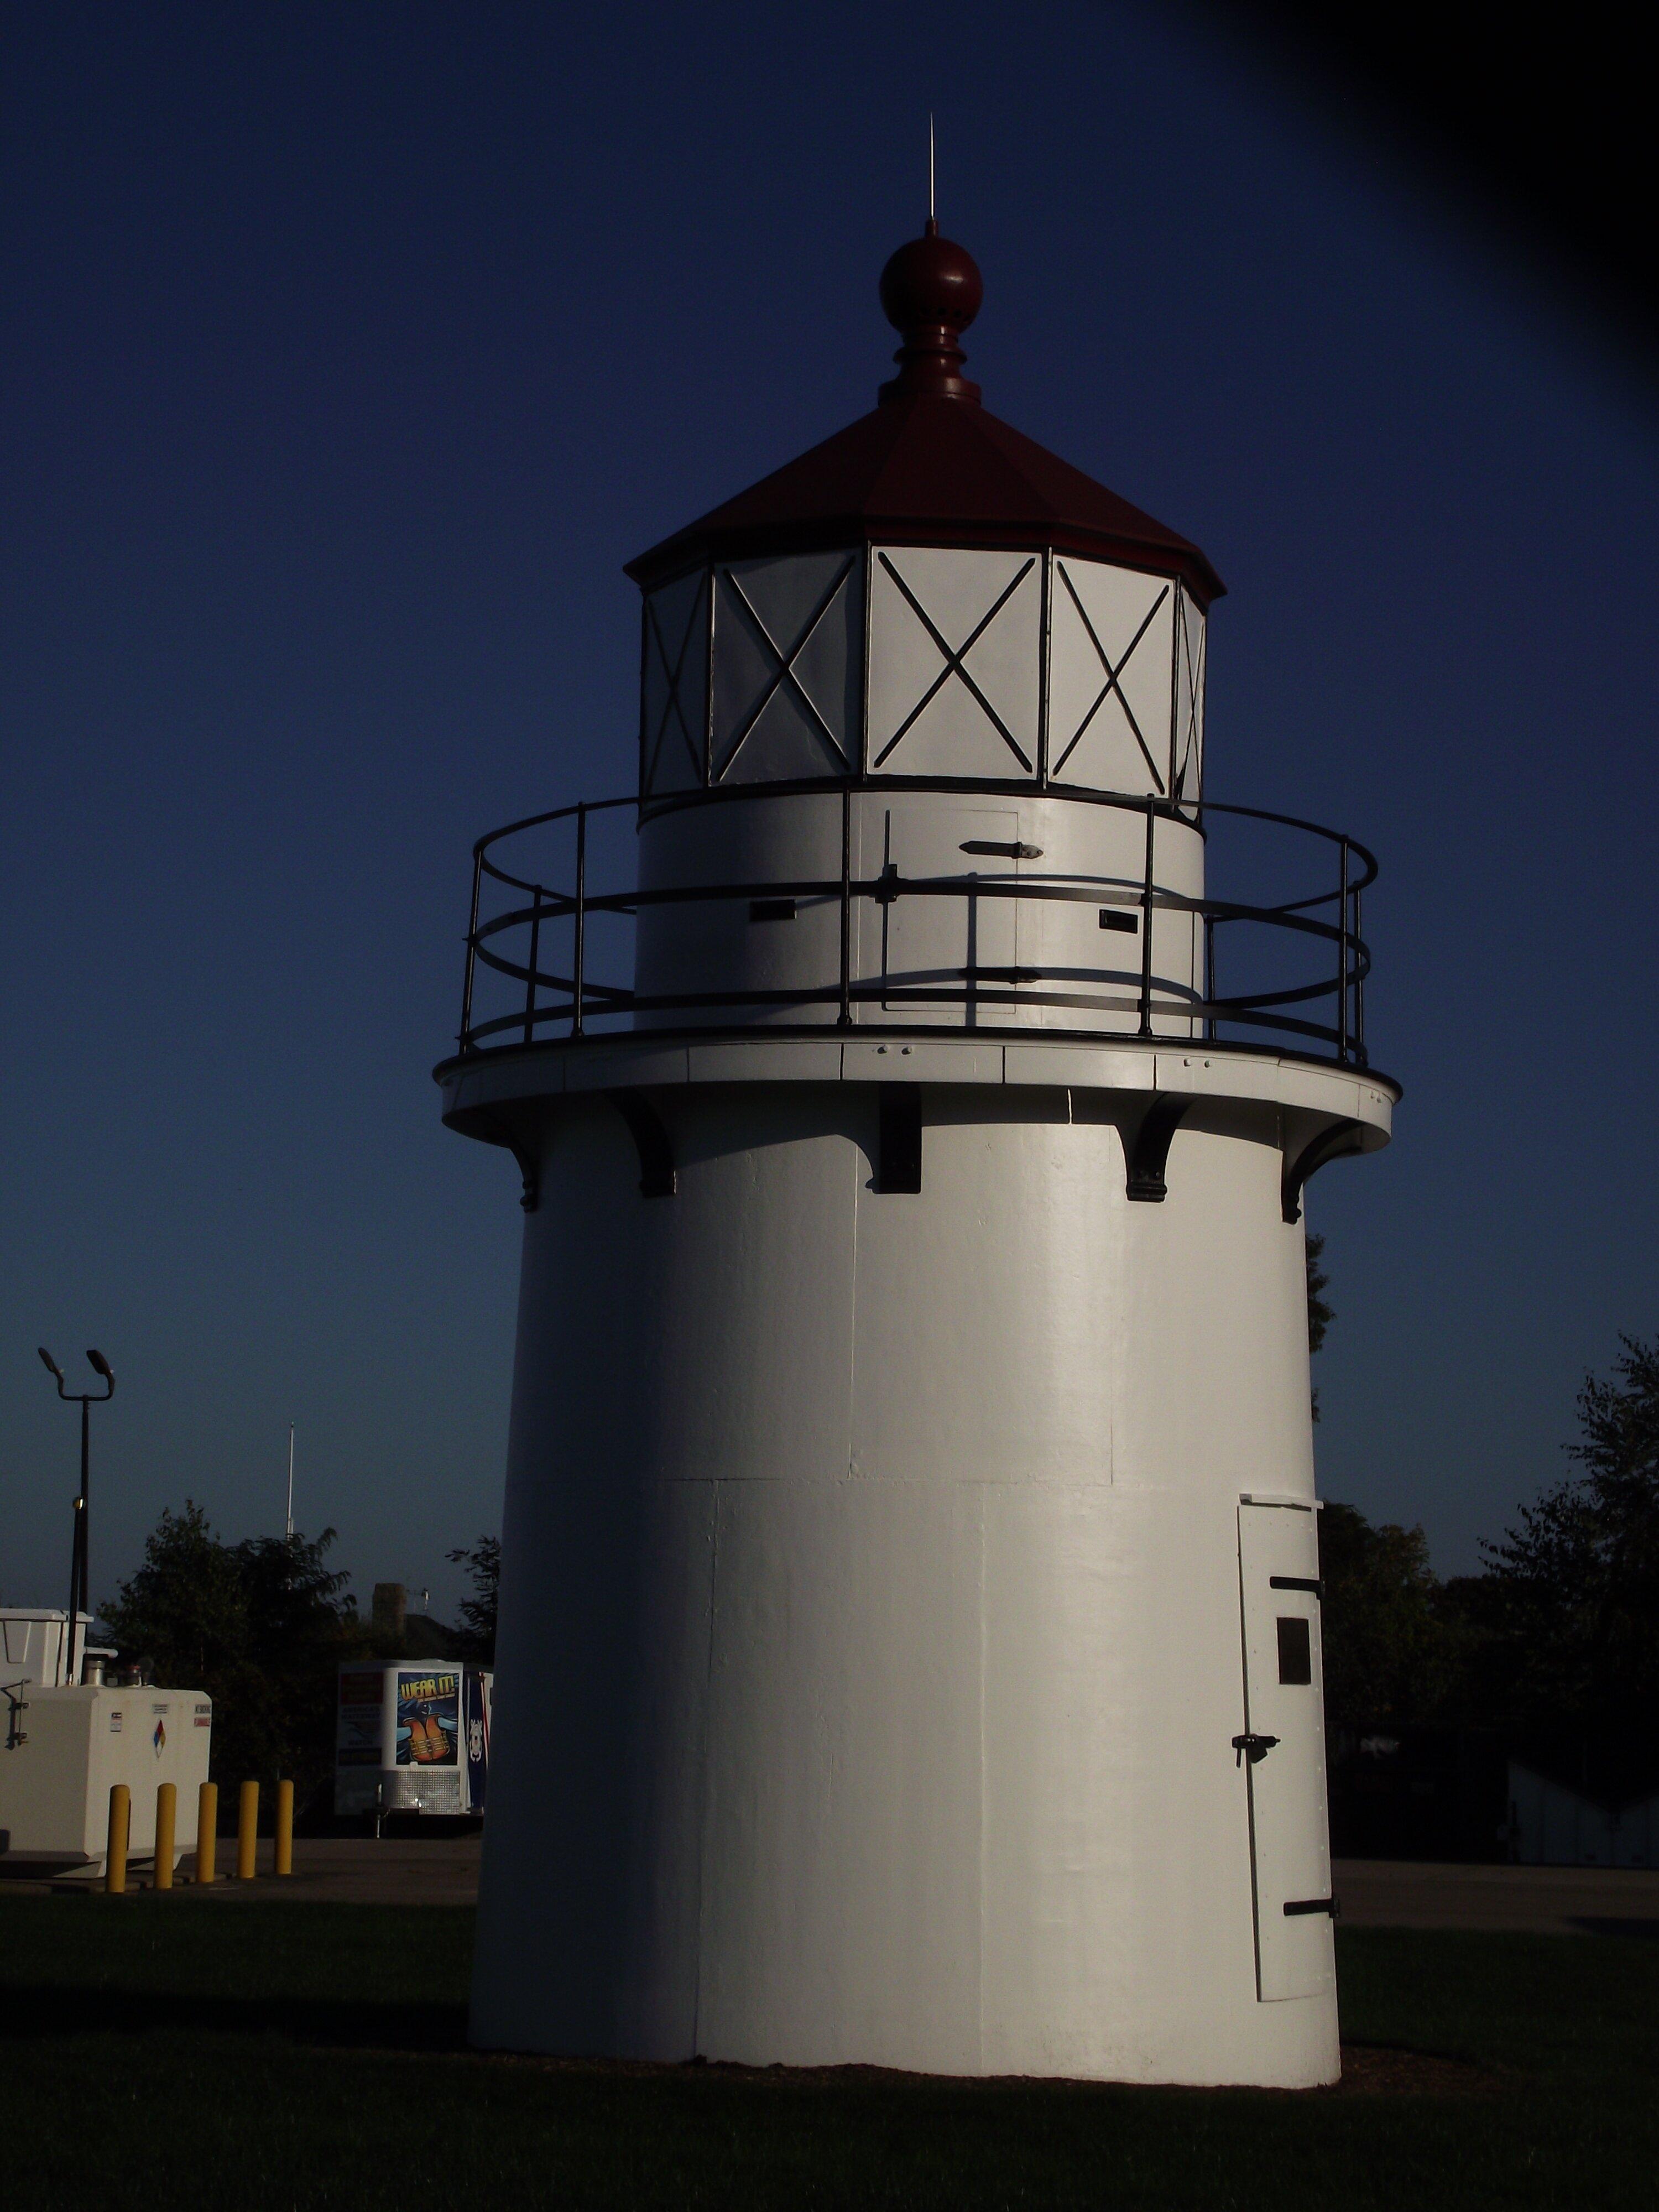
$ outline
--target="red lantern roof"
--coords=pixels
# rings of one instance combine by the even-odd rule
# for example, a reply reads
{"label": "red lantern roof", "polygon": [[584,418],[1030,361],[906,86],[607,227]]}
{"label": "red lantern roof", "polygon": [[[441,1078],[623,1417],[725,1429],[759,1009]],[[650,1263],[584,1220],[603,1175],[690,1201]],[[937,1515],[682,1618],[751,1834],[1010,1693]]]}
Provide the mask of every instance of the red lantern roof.
{"label": "red lantern roof", "polygon": [[859,542],[1034,548],[1043,545],[1182,580],[1202,606],[1225,590],[1202,550],[983,409],[978,386],[962,376],[959,337],[980,306],[980,275],[969,255],[930,228],[893,256],[882,276],[883,307],[902,335],[898,376],[883,386],[877,409],[635,558],[625,572],[645,588],[704,562],[826,549]]}

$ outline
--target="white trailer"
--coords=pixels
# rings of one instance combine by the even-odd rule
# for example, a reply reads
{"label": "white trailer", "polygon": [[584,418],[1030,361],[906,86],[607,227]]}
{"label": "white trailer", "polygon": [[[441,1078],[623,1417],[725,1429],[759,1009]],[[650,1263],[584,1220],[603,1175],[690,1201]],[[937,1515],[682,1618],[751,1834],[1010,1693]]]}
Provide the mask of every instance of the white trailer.
{"label": "white trailer", "polygon": [[339,1816],[406,1813],[453,1816],[483,1813],[487,1781],[494,1674],[451,1660],[426,1659],[384,1663],[374,1661],[343,1662],[338,1670],[334,1808]]}

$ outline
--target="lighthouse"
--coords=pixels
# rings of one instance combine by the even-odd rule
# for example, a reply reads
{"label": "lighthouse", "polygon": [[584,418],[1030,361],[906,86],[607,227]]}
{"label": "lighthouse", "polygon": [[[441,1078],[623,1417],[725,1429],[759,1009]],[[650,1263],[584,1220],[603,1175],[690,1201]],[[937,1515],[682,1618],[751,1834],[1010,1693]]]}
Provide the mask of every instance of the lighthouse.
{"label": "lighthouse", "polygon": [[480,2045],[548,2052],[1170,2082],[1317,2085],[1339,2073],[1321,1686],[1320,1570],[1308,1367],[1303,1193],[1317,1169],[1386,1144],[1398,1089],[1366,1056],[1362,897],[1376,864],[1350,835],[1210,798],[1203,705],[1209,620],[1223,586],[1200,550],[998,419],[964,370],[981,273],[932,223],[886,264],[880,300],[902,342],[872,411],[629,564],[641,596],[640,727],[611,794],[516,823],[477,846],[459,1050],[437,1069],[447,1125],[515,1157],[526,1211],[505,1512],[494,1768],[482,1874],[471,2032]]}

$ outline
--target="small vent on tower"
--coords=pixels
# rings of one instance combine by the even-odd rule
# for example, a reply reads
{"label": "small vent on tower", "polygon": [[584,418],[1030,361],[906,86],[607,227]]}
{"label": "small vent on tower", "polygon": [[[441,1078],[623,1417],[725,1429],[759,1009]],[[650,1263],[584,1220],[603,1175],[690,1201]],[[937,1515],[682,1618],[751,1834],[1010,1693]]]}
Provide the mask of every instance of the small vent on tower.
{"label": "small vent on tower", "polygon": [[1288,1686],[1310,1686],[1312,1681],[1311,1645],[1309,1620],[1303,1616],[1279,1617],[1276,1621],[1279,1683]]}

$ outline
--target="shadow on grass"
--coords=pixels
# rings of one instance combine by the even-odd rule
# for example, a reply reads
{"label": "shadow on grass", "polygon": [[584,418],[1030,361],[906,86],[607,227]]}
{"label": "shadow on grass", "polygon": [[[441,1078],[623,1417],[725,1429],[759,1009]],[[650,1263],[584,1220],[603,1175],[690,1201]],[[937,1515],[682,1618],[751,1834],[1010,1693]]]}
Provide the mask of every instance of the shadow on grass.
{"label": "shadow on grass", "polygon": [[814,2089],[960,2090],[1099,2094],[1153,2088],[1183,2095],[1326,2097],[1356,2094],[1451,2097],[1490,2094],[1498,2084],[1490,2071],[1454,2057],[1384,2046],[1344,2044],[1341,2081],[1315,2091],[1262,2091],[1242,2083],[1196,2091],[1172,2084],[1140,2085],[1087,2080],[934,2076],[860,2065],[804,2068],[646,2062],[473,2051],[466,2040],[466,2007],[445,2002],[380,2002],[285,1996],[253,1998],[24,1984],[9,1986],[0,2017],[0,2045],[95,2034],[141,2037],[160,2033],[275,2039],[296,2046],[386,2053],[465,2054],[483,2061],[599,2081],[651,2080]]}
{"label": "shadow on grass", "polygon": [[462,2003],[422,2002],[386,2002],[289,1996],[253,1998],[15,1984],[9,1985],[0,2016],[0,2044],[89,2034],[142,2035],[160,2032],[276,2037],[298,2045],[401,2052],[465,2051],[467,2009]]}

